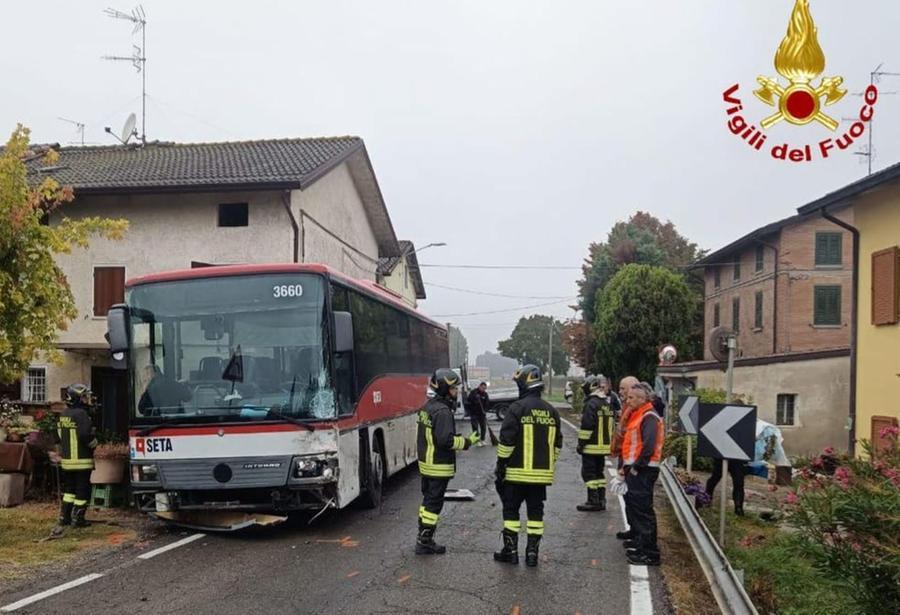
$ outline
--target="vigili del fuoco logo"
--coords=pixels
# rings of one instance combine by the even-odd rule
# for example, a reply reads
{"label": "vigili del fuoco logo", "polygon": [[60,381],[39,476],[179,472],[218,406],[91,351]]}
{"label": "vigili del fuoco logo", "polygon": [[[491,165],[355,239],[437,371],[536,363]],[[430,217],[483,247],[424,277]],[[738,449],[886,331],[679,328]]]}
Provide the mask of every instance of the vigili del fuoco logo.
{"label": "vigili del fuoco logo", "polygon": [[[829,158],[832,154],[849,149],[865,132],[873,116],[878,96],[877,88],[873,85],[866,87],[858,117],[842,135],[836,134],[840,123],[825,109],[842,100],[847,93],[841,76],[822,76],[825,71],[825,55],[818,41],[818,32],[810,11],[809,0],[796,0],[786,34],[776,52],[774,60],[775,71],[786,80],[786,84],[776,78],[761,75],[756,79],[760,87],[753,92],[757,99],[775,110],[759,122],[759,128],[744,117],[749,113],[739,95],[740,84],[734,84],[723,93],[723,100],[727,104],[728,130],[756,151],[768,151],[773,159],[798,163]],[[782,122],[802,126],[814,123],[824,131],[830,131],[832,135],[812,143],[786,142],[768,143],[767,129]]]}

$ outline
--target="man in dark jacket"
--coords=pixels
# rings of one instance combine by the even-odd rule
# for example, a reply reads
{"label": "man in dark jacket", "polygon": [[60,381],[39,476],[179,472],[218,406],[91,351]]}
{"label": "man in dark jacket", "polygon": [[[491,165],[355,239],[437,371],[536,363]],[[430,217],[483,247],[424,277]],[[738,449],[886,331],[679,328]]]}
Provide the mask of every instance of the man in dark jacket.
{"label": "man in dark jacket", "polygon": [[473,431],[477,431],[479,435],[478,446],[484,446],[487,431],[486,420],[486,413],[489,406],[489,397],[487,393],[487,383],[481,382],[478,387],[472,390],[468,395],[467,404]]}
{"label": "man in dark jacket", "polygon": [[71,384],[66,391],[66,408],[60,415],[58,433],[60,441],[60,463],[62,471],[63,496],[57,530],[70,525],[75,528],[85,527],[90,524],[84,519],[90,494],[90,476],[93,466],[92,450],[97,443],[92,434],[92,422],[87,410],[93,405],[92,394],[89,388],[82,384]]}
{"label": "man in dark jacket", "polygon": [[501,535],[503,543],[501,551],[493,553],[495,561],[518,564],[518,535],[521,529],[520,510],[522,503],[526,504],[527,515],[526,532],[527,536],[526,566],[537,567],[539,547],[544,531],[544,504],[547,486],[553,484],[555,464],[562,450],[561,420],[558,411],[541,397],[543,385],[541,370],[536,365],[527,365],[518,370],[514,378],[519,391],[519,399],[510,406],[502,425],[497,451],[498,457],[495,473],[503,507],[504,528]]}
{"label": "man in dark jacket", "polygon": [[609,454],[613,436],[615,432],[615,421],[610,404],[606,386],[606,379],[602,376],[590,376],[585,381],[582,387],[585,394],[581,423],[578,435],[577,451],[582,457],[582,477],[587,489],[587,502],[576,507],[580,511],[602,511],[606,509],[606,492],[605,457]]}
{"label": "man in dark jacket", "polygon": [[418,532],[415,553],[420,554],[444,554],[447,548],[434,542],[434,537],[447,486],[455,474],[455,455],[457,450],[467,450],[477,439],[477,433],[473,432],[467,439],[455,433],[454,413],[460,380],[456,372],[448,368],[435,370],[428,386],[434,395],[418,413],[417,449],[423,501],[419,509]]}

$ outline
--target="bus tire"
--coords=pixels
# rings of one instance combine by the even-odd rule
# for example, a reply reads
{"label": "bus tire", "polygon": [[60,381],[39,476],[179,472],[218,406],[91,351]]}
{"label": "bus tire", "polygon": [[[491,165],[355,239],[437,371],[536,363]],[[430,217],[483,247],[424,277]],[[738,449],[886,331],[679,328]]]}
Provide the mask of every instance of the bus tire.
{"label": "bus tire", "polygon": [[385,459],[380,437],[376,434],[373,439],[371,450],[369,454],[369,462],[366,474],[364,491],[361,496],[361,502],[364,508],[371,509],[377,508],[381,506],[383,494],[383,486],[385,471]]}
{"label": "bus tire", "polygon": [[505,417],[508,410],[509,404],[505,403],[501,403],[494,406],[493,410],[498,420],[503,421]]}

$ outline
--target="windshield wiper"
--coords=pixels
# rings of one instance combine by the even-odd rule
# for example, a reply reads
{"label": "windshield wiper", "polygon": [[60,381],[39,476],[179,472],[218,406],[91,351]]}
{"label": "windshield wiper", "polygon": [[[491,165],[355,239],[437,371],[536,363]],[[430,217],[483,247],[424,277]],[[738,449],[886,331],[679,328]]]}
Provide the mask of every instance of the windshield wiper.
{"label": "windshield wiper", "polygon": [[300,419],[286,415],[275,409],[269,409],[268,414],[274,417],[291,423],[296,425],[305,427],[309,431],[315,431],[314,425],[301,419]]}

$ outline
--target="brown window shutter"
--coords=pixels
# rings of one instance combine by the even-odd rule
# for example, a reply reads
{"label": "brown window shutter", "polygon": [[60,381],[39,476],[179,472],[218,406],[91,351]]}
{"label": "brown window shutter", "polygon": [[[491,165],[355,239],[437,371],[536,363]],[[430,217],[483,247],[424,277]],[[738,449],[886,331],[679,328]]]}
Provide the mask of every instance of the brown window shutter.
{"label": "brown window shutter", "polygon": [[898,320],[898,248],[895,246],[872,254],[872,324],[877,325],[897,324]]}
{"label": "brown window shutter", "polygon": [[95,267],[94,272],[94,316],[105,316],[112,305],[124,302],[125,267]]}

